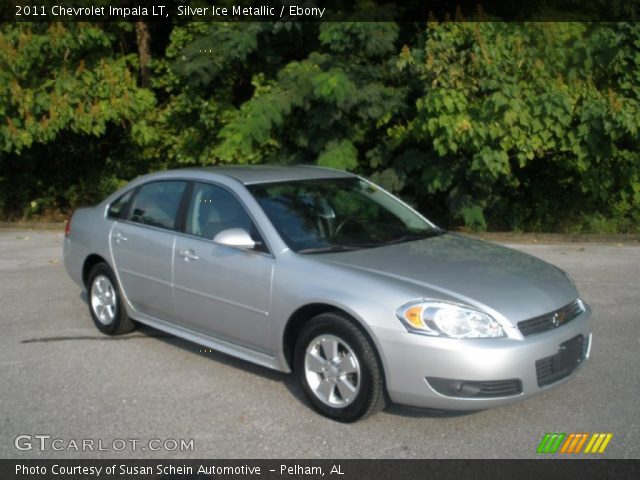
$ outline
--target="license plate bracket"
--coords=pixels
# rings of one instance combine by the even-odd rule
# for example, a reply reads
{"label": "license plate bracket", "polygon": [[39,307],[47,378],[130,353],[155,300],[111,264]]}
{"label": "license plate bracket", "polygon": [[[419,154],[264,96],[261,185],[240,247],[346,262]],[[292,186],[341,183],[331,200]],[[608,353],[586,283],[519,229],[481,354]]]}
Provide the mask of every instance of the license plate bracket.
{"label": "license plate bracket", "polygon": [[559,345],[558,351],[555,355],[541,359],[536,362],[536,368],[538,383],[541,387],[555,382],[570,375],[580,364],[584,358],[584,348],[585,336],[579,335]]}
{"label": "license plate bracket", "polygon": [[570,372],[574,370],[582,361],[584,336],[579,335],[561,344],[558,353],[554,357],[554,369],[557,373],[569,371]]}

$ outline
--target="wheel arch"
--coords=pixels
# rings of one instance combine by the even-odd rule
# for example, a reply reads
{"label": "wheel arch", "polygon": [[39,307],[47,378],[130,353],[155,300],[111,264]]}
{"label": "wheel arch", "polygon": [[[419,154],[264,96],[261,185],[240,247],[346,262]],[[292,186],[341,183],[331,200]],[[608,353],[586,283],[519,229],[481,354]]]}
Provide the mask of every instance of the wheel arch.
{"label": "wheel arch", "polygon": [[282,335],[282,349],[284,358],[291,372],[294,370],[293,356],[296,340],[300,332],[306,323],[318,315],[325,313],[338,313],[342,315],[362,332],[373,347],[383,372],[383,377],[386,381],[384,362],[378,344],[364,324],[357,316],[341,307],[327,303],[319,302],[314,302],[300,307],[292,313],[287,322]]}
{"label": "wheel arch", "polygon": [[97,254],[91,254],[83,261],[82,272],[82,279],[83,285],[87,285],[89,273],[90,273],[92,268],[99,263],[106,263],[108,266],[108,262],[101,256]]}

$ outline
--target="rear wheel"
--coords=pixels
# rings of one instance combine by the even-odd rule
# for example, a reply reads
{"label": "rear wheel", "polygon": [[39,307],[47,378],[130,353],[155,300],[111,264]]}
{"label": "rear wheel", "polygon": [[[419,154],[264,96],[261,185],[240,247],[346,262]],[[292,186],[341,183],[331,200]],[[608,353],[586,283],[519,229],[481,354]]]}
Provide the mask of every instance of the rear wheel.
{"label": "rear wheel", "polygon": [[135,328],[135,324],[128,318],[126,311],[122,303],[122,299],[118,285],[115,276],[109,266],[106,263],[102,262],[95,265],[91,270],[88,277],[87,288],[89,308],[91,316],[97,328],[102,332],[109,335],[116,335],[130,332]]}
{"label": "rear wheel", "polygon": [[343,315],[335,313],[325,313],[315,317],[305,325],[298,338],[294,353],[294,368],[296,376],[306,396],[316,411],[332,419],[344,422],[352,422],[366,417],[382,409],[385,405],[384,386],[382,369],[374,348],[362,331]]}

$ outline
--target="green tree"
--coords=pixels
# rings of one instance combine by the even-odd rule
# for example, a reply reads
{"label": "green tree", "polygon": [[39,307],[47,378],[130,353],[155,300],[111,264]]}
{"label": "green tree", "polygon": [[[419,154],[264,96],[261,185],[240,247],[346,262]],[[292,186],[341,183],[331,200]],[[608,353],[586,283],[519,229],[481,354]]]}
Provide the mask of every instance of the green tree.
{"label": "green tree", "polygon": [[[124,151],[131,127],[154,107],[154,96],[150,91],[137,87],[137,55],[117,53],[116,42],[132,27],[128,24],[114,24],[104,27],[94,24],[64,23],[5,23],[0,30],[0,189],[0,209],[7,214],[23,214],[24,205],[37,212],[41,205],[68,206],[79,201],[91,201],[113,188],[119,178],[126,178],[132,169],[131,160]],[[112,171],[111,177],[101,176],[103,170]]]}
{"label": "green tree", "polygon": [[4,217],[42,213],[44,207],[62,209],[93,202],[139,173],[171,167],[231,163],[307,163],[347,169],[370,177],[402,195],[444,226],[541,230],[638,231],[640,223],[640,24],[453,22],[423,24],[402,22],[281,23],[208,23],[172,24],[105,23],[0,24],[0,211]]}
{"label": "green tree", "polygon": [[404,91],[398,84],[393,85],[395,47],[398,25],[385,23],[270,24],[266,23],[244,24],[223,23],[210,25],[194,24],[174,29],[166,60],[156,65],[161,83],[156,85],[168,92],[168,101],[164,103],[155,125],[171,137],[171,142],[162,150],[171,165],[188,164],[279,162],[292,163],[318,163],[341,168],[357,169],[360,160],[376,147],[375,136],[385,133],[381,126],[393,113],[401,108]]}
{"label": "green tree", "polygon": [[639,115],[638,48],[640,29],[637,24],[595,25],[576,23],[536,23],[522,24],[484,22],[429,24],[425,33],[424,47],[404,50],[399,59],[399,66],[420,80],[415,118],[396,124],[389,132],[398,145],[394,167],[415,184],[412,190],[425,202],[433,195],[444,195],[451,214],[474,228],[487,228],[487,216],[495,226],[510,228],[556,228],[586,212],[597,211],[607,213],[611,205],[627,209],[629,214],[640,205],[638,196],[640,165],[638,126]]}

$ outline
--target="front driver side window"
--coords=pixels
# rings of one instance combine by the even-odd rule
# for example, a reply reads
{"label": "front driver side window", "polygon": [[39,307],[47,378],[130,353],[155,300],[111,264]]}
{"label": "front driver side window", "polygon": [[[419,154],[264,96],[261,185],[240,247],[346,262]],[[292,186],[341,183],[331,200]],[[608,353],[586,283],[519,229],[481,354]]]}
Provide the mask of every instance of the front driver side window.
{"label": "front driver side window", "polygon": [[212,240],[218,233],[231,228],[241,228],[248,232],[254,241],[259,242],[258,250],[265,251],[263,241],[251,218],[236,197],[225,189],[214,185],[202,183],[195,183],[191,200],[186,219],[186,233]]}

